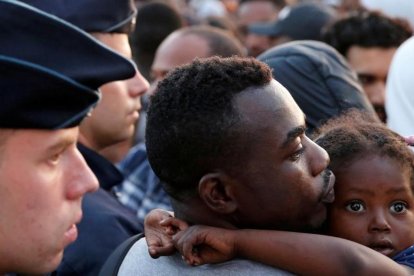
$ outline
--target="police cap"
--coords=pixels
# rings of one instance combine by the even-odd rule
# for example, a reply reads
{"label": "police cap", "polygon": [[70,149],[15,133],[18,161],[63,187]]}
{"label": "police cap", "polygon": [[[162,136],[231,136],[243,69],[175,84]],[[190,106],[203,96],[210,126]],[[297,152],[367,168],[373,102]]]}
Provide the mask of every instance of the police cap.
{"label": "police cap", "polygon": [[136,8],[132,0],[20,0],[26,3],[65,20],[75,25],[89,33],[93,32],[110,33],[130,33],[135,25],[135,20],[137,12]]}
{"label": "police cap", "polygon": [[98,42],[87,33],[64,21],[18,1],[8,0],[0,0],[0,48],[0,128],[17,128],[58,129],[76,126],[96,104],[100,96],[98,88],[104,84],[112,81],[131,78],[136,73],[133,63]]}

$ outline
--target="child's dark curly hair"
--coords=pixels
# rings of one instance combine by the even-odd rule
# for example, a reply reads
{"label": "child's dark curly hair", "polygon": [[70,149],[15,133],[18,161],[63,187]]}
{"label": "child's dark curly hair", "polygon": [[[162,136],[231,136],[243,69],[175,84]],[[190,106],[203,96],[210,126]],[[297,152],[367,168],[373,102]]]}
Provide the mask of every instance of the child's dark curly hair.
{"label": "child's dark curly hair", "polygon": [[314,139],[316,143],[322,147],[328,152],[331,161],[329,167],[334,172],[340,170],[345,169],[355,161],[369,155],[377,155],[387,157],[399,164],[402,169],[407,169],[411,177],[411,183],[414,187],[414,157],[413,153],[409,148],[403,138],[389,129],[381,123],[376,122],[366,115],[357,111],[353,110],[335,119],[329,121],[319,129]]}

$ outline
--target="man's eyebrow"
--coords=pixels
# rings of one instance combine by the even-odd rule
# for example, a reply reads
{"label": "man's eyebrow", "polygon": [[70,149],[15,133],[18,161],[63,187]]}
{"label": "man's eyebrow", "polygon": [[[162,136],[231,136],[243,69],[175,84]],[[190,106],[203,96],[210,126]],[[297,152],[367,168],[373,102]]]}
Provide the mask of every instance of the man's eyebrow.
{"label": "man's eyebrow", "polygon": [[76,140],[74,140],[70,137],[63,137],[63,138],[58,141],[57,141],[53,144],[48,147],[48,151],[51,152],[58,150],[63,149],[68,147],[76,142]]}
{"label": "man's eyebrow", "polygon": [[287,146],[295,139],[299,136],[305,133],[306,127],[304,126],[298,126],[291,130],[287,133],[286,138],[283,142],[281,148],[282,146],[282,148]]}

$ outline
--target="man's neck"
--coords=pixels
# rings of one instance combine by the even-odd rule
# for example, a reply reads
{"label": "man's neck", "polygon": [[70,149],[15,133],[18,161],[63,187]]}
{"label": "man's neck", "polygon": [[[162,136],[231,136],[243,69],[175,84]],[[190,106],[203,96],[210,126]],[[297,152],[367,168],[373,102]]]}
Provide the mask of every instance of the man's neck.
{"label": "man's neck", "polygon": [[101,150],[101,148],[84,134],[85,133],[80,132],[79,134],[78,141],[80,143],[86,147],[97,152],[100,150]]}

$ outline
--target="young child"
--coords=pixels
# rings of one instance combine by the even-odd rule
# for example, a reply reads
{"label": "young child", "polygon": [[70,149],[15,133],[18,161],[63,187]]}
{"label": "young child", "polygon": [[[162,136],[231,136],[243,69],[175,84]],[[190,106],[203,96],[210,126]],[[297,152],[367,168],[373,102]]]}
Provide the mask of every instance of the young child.
{"label": "young child", "polygon": [[[412,152],[402,138],[379,123],[366,122],[360,113],[351,112],[345,116],[332,120],[321,128],[315,141],[329,153],[331,159],[330,168],[336,176],[335,193],[336,198],[330,208],[326,233],[334,237],[310,234],[276,231],[254,230],[229,230],[203,226],[193,226],[188,229],[184,222],[171,218],[163,221],[162,225],[175,227],[181,230],[173,238],[174,244],[189,264],[194,265],[226,261],[235,257],[247,258],[290,271],[297,274],[318,274],[331,275],[355,271],[381,271],[385,274],[390,274],[388,269],[395,269],[395,274],[405,274],[414,272],[414,196],[414,158]],[[392,258],[395,262],[390,262],[388,258],[379,257],[375,251]],[[362,247],[352,242],[361,244],[372,249]],[[155,249],[150,247],[153,254]]]}

